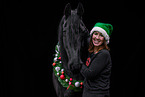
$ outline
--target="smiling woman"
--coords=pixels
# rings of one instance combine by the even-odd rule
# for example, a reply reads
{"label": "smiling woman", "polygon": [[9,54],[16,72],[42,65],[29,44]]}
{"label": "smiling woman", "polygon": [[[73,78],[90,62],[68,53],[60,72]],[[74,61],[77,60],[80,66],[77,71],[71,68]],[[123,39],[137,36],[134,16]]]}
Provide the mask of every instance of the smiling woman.
{"label": "smiling woman", "polygon": [[94,32],[92,37],[92,41],[95,47],[98,47],[102,45],[104,41],[104,36],[102,35],[103,34],[97,31],[95,32]]}
{"label": "smiling woman", "polygon": [[93,52],[97,53],[99,50],[104,49],[110,50],[108,46],[107,47],[106,39],[105,41],[104,37],[100,32],[96,31],[95,31],[90,39],[89,50],[88,48],[89,53],[93,53]]}
{"label": "smiling woman", "polygon": [[90,41],[89,47],[88,52],[89,50],[90,56],[88,58],[86,62],[86,65],[82,65],[82,67],[81,72],[85,79],[84,80],[84,86],[83,97],[109,97],[110,80],[111,70],[112,65],[111,58],[109,51],[109,47],[106,45],[109,43],[109,39],[113,29],[113,26],[111,24],[101,23],[96,23],[92,30],[91,29],[90,36],[91,36]]}
{"label": "smiling woman", "polygon": [[110,50],[108,46],[106,45],[109,43],[109,39],[110,37],[109,36],[111,35],[113,28],[111,24],[98,23],[97,22],[91,31],[90,34],[91,35],[93,36],[90,38],[89,49],[88,48],[89,53],[93,53],[95,50],[95,53],[103,49],[105,49]]}

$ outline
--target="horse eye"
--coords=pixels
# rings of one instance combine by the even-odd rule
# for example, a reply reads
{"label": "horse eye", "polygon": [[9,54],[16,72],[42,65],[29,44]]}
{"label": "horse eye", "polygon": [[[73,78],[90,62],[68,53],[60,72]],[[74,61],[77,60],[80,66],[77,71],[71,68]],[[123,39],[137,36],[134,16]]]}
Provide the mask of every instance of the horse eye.
{"label": "horse eye", "polygon": [[66,31],[63,31],[63,37],[66,37]]}
{"label": "horse eye", "polygon": [[65,28],[67,25],[67,23],[65,23],[64,26]]}
{"label": "horse eye", "polygon": [[80,28],[80,31],[84,32],[85,30],[84,26],[81,22],[80,26],[79,30]]}
{"label": "horse eye", "polygon": [[64,20],[63,27],[64,29],[67,25],[67,22],[65,21]]}

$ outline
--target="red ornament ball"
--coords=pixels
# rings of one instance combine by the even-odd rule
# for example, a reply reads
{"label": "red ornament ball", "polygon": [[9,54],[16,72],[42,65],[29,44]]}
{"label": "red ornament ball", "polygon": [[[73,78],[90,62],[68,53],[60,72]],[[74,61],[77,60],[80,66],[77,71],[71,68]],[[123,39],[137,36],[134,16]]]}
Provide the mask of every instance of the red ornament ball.
{"label": "red ornament ball", "polygon": [[62,75],[64,74],[63,70],[62,73],[61,71]]}
{"label": "red ornament ball", "polygon": [[63,80],[66,78],[64,77],[66,76],[62,75],[59,77]]}
{"label": "red ornament ball", "polygon": [[83,85],[83,82],[81,82],[80,85]]}
{"label": "red ornament ball", "polygon": [[61,57],[57,58],[60,60],[61,60]]}
{"label": "red ornament ball", "polygon": [[54,66],[57,64],[55,63],[51,64]]}
{"label": "red ornament ball", "polygon": [[70,78],[70,81],[72,81],[72,78]]}
{"label": "red ornament ball", "polygon": [[70,85],[73,83],[69,82],[69,86]]}

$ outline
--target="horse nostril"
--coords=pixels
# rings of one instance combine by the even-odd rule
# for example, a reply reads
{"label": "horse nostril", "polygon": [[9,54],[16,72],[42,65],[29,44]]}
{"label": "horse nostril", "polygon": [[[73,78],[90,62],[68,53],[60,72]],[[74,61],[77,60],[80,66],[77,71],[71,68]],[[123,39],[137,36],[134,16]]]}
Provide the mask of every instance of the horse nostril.
{"label": "horse nostril", "polygon": [[78,62],[70,61],[68,64],[68,69],[72,71],[72,72],[75,71],[79,71],[80,70],[82,65],[83,65],[83,62],[82,61]]}
{"label": "horse nostril", "polygon": [[73,70],[74,69],[73,65],[70,65],[70,70]]}
{"label": "horse nostril", "polygon": [[81,64],[79,63],[72,66],[73,71],[74,70],[80,70],[81,66]]}

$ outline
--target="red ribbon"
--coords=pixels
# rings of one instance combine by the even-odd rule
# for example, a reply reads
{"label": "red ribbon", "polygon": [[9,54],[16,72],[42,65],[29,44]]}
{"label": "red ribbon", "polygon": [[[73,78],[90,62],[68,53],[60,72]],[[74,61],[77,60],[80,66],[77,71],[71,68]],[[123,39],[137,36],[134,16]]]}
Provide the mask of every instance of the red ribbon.
{"label": "red ribbon", "polygon": [[68,90],[70,87],[70,85],[74,87],[75,86],[70,84],[67,88]]}

